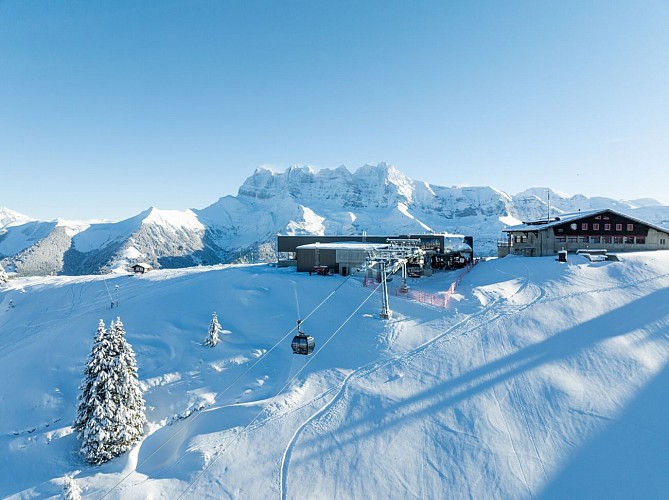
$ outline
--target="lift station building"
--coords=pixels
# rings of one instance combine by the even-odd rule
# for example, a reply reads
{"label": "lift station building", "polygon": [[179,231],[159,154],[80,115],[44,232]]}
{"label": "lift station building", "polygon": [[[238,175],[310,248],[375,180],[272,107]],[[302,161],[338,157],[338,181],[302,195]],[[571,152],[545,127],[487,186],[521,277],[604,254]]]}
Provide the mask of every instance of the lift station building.
{"label": "lift station building", "polygon": [[370,236],[366,235],[348,236],[278,236],[277,251],[283,258],[279,260],[279,265],[295,265],[298,272],[311,272],[317,269],[321,270],[326,266],[331,272],[346,275],[350,274],[363,265],[371,251],[390,247],[389,241],[395,239],[417,240],[419,248],[425,252],[423,262],[410,262],[410,272],[418,276],[428,269],[444,269],[463,266],[473,258],[473,237],[447,234],[422,234],[424,235]]}

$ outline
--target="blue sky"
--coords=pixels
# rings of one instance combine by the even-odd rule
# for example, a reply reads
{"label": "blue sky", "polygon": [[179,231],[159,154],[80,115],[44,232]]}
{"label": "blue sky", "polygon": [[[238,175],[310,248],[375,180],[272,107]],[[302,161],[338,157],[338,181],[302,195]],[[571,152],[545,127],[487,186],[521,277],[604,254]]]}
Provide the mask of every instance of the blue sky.
{"label": "blue sky", "polygon": [[366,163],[390,162],[411,178],[439,185],[490,185],[513,194],[528,187],[549,186],[564,193],[630,199],[651,196],[669,205],[669,3],[665,1],[456,2],[264,1],[66,1],[0,0],[0,205],[39,218],[127,218],[152,205],[165,209],[203,208],[237,189],[259,164],[270,164],[282,171],[293,163],[331,169],[343,164],[354,170]]}

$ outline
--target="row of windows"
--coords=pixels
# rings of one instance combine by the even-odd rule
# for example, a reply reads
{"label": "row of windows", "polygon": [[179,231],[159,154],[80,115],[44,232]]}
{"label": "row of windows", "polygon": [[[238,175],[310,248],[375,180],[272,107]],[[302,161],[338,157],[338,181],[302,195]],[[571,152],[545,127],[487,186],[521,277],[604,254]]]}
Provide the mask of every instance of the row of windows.
{"label": "row of windows", "polygon": [[601,243],[606,244],[645,244],[645,236],[568,236],[556,236],[556,242],[562,243],[566,242],[573,243],[588,243],[597,244]]}
{"label": "row of windows", "polygon": [[[603,223],[603,231],[611,231],[613,225],[610,223]],[[599,231],[602,225],[599,223],[592,223],[592,231]],[[585,231],[589,230],[590,224],[584,221],[581,225],[581,230]],[[615,223],[615,231],[619,232],[623,230],[623,223]],[[634,231],[634,223],[626,223],[626,231]],[[575,230],[577,227],[577,225],[572,223],[571,228]],[[558,232],[564,232],[564,228],[558,228]]]}

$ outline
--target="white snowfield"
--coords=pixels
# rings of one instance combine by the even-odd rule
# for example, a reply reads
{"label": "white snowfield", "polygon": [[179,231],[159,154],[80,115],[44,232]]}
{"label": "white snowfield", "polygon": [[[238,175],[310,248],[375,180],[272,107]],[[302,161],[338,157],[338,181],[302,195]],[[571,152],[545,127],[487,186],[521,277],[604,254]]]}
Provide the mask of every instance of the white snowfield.
{"label": "white snowfield", "polygon": [[[358,278],[310,276],[267,266],[219,267],[150,272],[142,277],[48,277],[11,280],[0,292],[0,498],[58,498],[67,475],[73,475],[85,498],[409,499],[466,498],[662,498],[669,492],[669,431],[665,422],[669,403],[669,251],[622,255],[620,262],[594,262],[571,254],[566,264],[551,258],[510,257],[482,262],[465,275],[447,308],[431,307],[391,294],[392,320],[379,320],[380,296]],[[99,318],[107,322],[120,315],[136,355],[149,421],[146,437],[131,451],[99,467],[88,466],[78,455],[79,444],[71,430],[83,371]],[[293,355],[290,346],[297,317],[304,319],[302,330],[316,338],[316,351],[311,357]],[[440,273],[409,282],[413,289],[443,294],[460,273]],[[224,331],[216,348],[202,346],[214,310]],[[108,290],[119,304],[111,310]]]}

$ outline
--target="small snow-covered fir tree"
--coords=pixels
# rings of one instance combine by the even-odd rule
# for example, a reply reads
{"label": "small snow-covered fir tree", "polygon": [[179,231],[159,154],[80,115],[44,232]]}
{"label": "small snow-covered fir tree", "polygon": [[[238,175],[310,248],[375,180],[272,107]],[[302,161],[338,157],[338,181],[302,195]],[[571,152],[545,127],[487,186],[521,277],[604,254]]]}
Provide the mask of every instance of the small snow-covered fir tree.
{"label": "small snow-covered fir tree", "polygon": [[8,277],[2,265],[0,265],[0,285],[7,282],[8,281]]}
{"label": "small snow-covered fir tree", "polygon": [[64,500],[81,500],[81,489],[72,476],[66,475],[64,480],[63,489],[63,496]]}
{"label": "small snow-covered fir tree", "polygon": [[219,336],[222,331],[222,329],[218,321],[216,312],[214,312],[210,324],[207,337],[204,342],[204,345],[208,347],[214,347],[221,341]]}
{"label": "small snow-covered fir tree", "polygon": [[125,338],[125,331],[121,321],[118,317],[116,321],[111,323],[109,330],[105,330],[104,323],[100,321],[92,350],[84,374],[77,416],[73,425],[81,442],[81,453],[90,464],[101,464],[127,451],[141,438],[146,420],[144,413],[144,403],[138,381],[135,357],[132,348]]}

